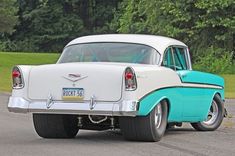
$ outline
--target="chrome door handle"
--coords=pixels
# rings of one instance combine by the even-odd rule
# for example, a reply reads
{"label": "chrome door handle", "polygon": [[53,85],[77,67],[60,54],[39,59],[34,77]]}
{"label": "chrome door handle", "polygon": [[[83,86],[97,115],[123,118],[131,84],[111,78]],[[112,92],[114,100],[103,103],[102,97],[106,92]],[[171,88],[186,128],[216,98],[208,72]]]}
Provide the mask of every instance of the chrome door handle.
{"label": "chrome door handle", "polygon": [[184,78],[187,77],[187,74],[180,74],[180,77]]}

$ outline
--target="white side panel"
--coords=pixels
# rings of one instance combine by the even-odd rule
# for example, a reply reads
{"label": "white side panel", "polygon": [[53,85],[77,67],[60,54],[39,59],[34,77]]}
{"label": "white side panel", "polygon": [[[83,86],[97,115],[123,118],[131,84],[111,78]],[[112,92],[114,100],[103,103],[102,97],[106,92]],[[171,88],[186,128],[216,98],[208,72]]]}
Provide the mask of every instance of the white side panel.
{"label": "white side panel", "polygon": [[137,84],[138,86],[136,92],[138,99],[142,98],[142,97],[151,92],[158,89],[163,88],[175,86],[181,86],[182,84],[179,77],[176,73],[176,72],[168,68],[163,67],[159,67],[155,66],[157,67],[147,68],[149,69],[143,68],[134,68],[137,76]]}

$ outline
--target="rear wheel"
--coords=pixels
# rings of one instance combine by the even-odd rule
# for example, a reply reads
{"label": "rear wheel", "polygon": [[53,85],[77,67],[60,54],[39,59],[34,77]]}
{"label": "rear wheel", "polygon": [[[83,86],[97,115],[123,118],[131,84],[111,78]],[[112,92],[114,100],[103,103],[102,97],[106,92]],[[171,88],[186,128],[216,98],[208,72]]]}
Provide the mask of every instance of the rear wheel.
{"label": "rear wheel", "polygon": [[212,131],[217,129],[221,124],[223,120],[224,114],[224,105],[219,95],[215,95],[215,96],[212,102],[207,118],[205,121],[195,123],[191,123],[192,127],[197,130],[200,131]]}
{"label": "rear wheel", "polygon": [[138,141],[159,141],[164,134],[166,129],[167,121],[167,117],[168,109],[166,101],[163,101],[157,105],[147,116],[141,117],[143,116],[133,117],[121,117],[119,118],[120,126],[121,131],[125,139],[129,140]]}
{"label": "rear wheel", "polygon": [[33,114],[33,121],[35,129],[37,133],[40,137],[47,138],[74,138],[79,130],[77,124],[78,123],[77,118],[75,115],[70,115],[52,114]]}

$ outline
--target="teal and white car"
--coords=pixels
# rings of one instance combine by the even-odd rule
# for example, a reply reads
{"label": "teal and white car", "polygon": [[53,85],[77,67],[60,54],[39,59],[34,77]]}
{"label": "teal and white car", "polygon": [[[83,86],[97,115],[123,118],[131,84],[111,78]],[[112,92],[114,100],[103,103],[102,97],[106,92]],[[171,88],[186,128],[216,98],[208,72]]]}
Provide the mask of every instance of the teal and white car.
{"label": "teal and white car", "polygon": [[187,46],[183,43],[174,39],[160,36],[146,35],[116,34],[99,35],[80,37],[72,41],[65,47],[61,56],[56,64],[33,66],[18,65],[14,67],[12,72],[13,84],[12,96],[9,99],[8,109],[12,112],[21,113],[32,113],[35,130],[42,138],[70,138],[75,137],[80,129],[97,130],[120,129],[124,137],[129,140],[154,141],[159,141],[165,132],[167,125],[179,125],[183,122],[189,122],[196,130],[203,131],[210,131],[215,130],[221,125],[224,115],[224,81],[221,77],[211,74],[192,70],[189,51]]}

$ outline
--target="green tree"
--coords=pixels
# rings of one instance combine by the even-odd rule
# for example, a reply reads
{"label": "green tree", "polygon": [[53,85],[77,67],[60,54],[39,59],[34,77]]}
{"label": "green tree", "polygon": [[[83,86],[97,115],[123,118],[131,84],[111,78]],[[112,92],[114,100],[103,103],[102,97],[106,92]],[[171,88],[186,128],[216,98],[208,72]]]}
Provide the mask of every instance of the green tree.
{"label": "green tree", "polygon": [[126,6],[120,10],[116,13],[119,13],[118,19],[118,23],[114,23],[113,26],[118,26],[118,32],[123,33],[144,33],[153,34],[164,35],[176,38],[185,42],[190,46],[190,48],[194,53],[194,58],[204,52],[201,50],[211,46],[224,49],[224,51],[232,52],[234,50],[235,40],[234,42],[235,34],[235,0],[216,0],[212,1],[208,0],[200,0],[196,1],[192,0],[180,0],[176,1],[168,0],[129,0],[122,3]]}
{"label": "green tree", "polygon": [[17,18],[18,18],[16,14],[17,14],[17,10],[18,10],[15,4],[16,4],[16,0],[0,0],[0,33],[12,33],[14,31],[14,27],[17,23]]}
{"label": "green tree", "polygon": [[20,24],[17,28],[17,30],[11,37],[12,41],[13,41],[9,48],[15,51],[55,51],[62,50],[63,46],[70,40],[76,37],[76,35],[80,33],[83,28],[83,23],[80,17],[70,8],[73,7],[73,4],[66,1],[54,1],[40,0],[42,1],[34,0],[30,1],[30,3],[26,3],[26,1],[20,0]]}
{"label": "green tree", "polygon": [[19,12],[18,12],[20,24],[16,28],[16,32],[9,36],[9,40],[6,44],[6,50],[11,51],[40,51],[44,52],[53,51],[58,52],[62,50],[65,45],[71,40],[77,37],[85,35],[93,34],[108,33],[112,32],[108,26],[108,24],[112,19],[114,14],[113,9],[117,7],[118,1],[94,0],[18,0],[19,6]]}
{"label": "green tree", "polygon": [[104,0],[80,0],[76,2],[77,6],[78,13],[82,19],[82,20],[84,24],[84,28],[83,32],[86,32],[86,34],[94,34],[109,33],[114,32],[110,29],[109,24],[114,16],[114,11],[117,7],[119,2],[121,2],[121,0],[108,0],[110,1]]}

